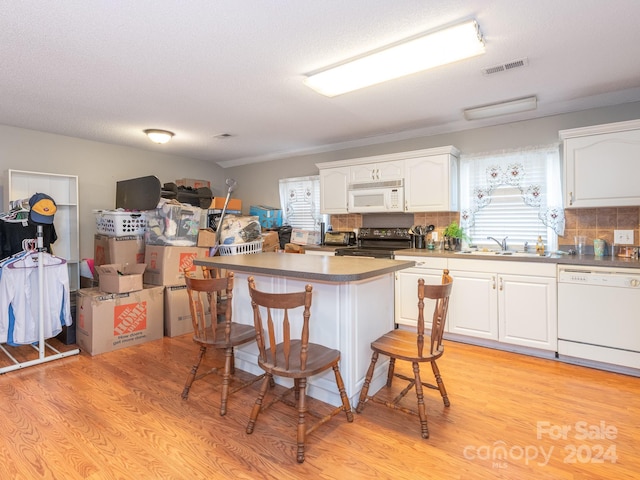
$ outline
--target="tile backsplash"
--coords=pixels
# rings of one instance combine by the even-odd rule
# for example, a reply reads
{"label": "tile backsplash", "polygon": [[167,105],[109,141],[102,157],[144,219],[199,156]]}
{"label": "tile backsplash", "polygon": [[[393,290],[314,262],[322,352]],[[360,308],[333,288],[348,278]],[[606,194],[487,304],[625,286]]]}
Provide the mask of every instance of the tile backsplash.
{"label": "tile backsplash", "polygon": [[[609,246],[613,241],[614,229],[633,230],[634,234],[634,245],[640,245],[640,207],[624,207],[614,208],[609,207],[605,208],[571,209],[565,209],[565,234],[559,238],[559,246],[574,245],[574,235],[583,235],[587,237],[586,244],[593,245],[593,239],[604,239]],[[436,231],[441,233],[450,222],[459,220],[459,212],[432,212],[428,213],[414,213],[412,224],[425,225],[433,224]],[[331,215],[331,224],[334,230],[354,230],[363,227],[363,215],[359,214]]]}

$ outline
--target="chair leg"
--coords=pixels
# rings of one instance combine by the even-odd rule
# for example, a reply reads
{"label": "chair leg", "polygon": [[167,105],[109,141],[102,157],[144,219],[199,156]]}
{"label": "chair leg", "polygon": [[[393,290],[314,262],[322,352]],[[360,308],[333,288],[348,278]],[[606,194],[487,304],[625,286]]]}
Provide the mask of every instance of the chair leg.
{"label": "chair leg", "polygon": [[234,350],[232,346],[231,348],[231,358],[230,373],[231,375],[235,375],[235,359]]}
{"label": "chair leg", "polygon": [[267,373],[263,379],[260,390],[259,394],[253,407],[251,412],[250,417],[248,424],[246,428],[246,433],[250,434],[253,432],[257,418],[260,412],[265,395],[267,390],[273,381],[273,375],[268,373]]}
{"label": "chair leg", "polygon": [[390,388],[392,386],[392,382],[394,377],[395,369],[395,363],[396,359],[394,357],[390,357],[388,370],[387,377],[386,387]]}
{"label": "chair leg", "polygon": [[233,360],[233,349],[234,348],[230,347],[225,350],[225,365],[223,375],[222,389],[221,394],[221,398],[220,415],[223,416],[226,414],[227,408],[227,404],[229,393],[229,387],[231,374],[232,370]]}
{"label": "chair leg", "polygon": [[359,400],[356,410],[357,413],[361,413],[365,405],[367,398],[370,384],[374,371],[375,366],[379,356],[378,352],[373,352],[370,365],[365,377],[362,389],[360,393]]}
{"label": "chair leg", "polygon": [[434,375],[436,379],[437,385],[443,399],[444,405],[449,408],[450,402],[442,379],[438,368],[435,361],[432,361],[431,364]]}
{"label": "chair leg", "polygon": [[353,415],[349,401],[348,397],[347,397],[342,377],[339,368],[338,364],[334,364],[333,368],[338,388],[342,402],[343,408],[345,412],[348,422],[353,422]]}
{"label": "chair leg", "polygon": [[305,425],[305,414],[307,409],[306,402],[306,390],[307,378],[296,379],[297,388],[295,390],[298,403],[298,415],[297,438],[297,463],[303,463],[305,459],[304,455],[306,430]]}
{"label": "chair leg", "polygon": [[420,377],[419,362],[412,362],[415,381],[415,387],[417,399],[418,407],[418,414],[420,419],[421,429],[422,438],[429,438],[429,435],[427,423],[426,409],[425,407],[422,383]]}
{"label": "chair leg", "polygon": [[194,381],[199,367],[206,352],[206,346],[202,345],[200,348],[200,351],[196,360],[196,362],[193,366],[190,373],[187,378],[182,394],[182,397],[185,401],[188,397],[189,391]]}

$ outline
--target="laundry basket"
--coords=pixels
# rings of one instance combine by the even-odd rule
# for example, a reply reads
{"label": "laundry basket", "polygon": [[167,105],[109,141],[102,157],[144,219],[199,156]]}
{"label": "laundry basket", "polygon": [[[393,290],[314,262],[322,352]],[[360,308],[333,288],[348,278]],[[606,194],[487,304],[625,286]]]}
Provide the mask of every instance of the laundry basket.
{"label": "laundry basket", "polygon": [[221,245],[218,246],[218,251],[221,256],[237,255],[259,253],[262,251],[263,239],[261,238],[258,240],[239,244]]}

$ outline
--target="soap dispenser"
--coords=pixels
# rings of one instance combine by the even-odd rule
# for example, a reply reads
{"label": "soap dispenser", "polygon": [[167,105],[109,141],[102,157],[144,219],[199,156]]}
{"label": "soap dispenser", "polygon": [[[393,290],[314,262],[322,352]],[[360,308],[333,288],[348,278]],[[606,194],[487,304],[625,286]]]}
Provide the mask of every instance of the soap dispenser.
{"label": "soap dispenser", "polygon": [[539,236],[536,243],[536,253],[541,256],[545,255],[544,254],[545,247],[541,236]]}

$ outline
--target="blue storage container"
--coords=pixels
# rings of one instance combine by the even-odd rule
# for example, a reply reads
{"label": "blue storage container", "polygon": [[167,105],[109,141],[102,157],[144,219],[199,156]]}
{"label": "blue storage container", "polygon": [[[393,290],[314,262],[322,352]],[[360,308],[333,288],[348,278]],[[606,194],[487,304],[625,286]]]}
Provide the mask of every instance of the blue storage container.
{"label": "blue storage container", "polygon": [[261,227],[269,229],[276,228],[282,226],[283,219],[282,218],[282,210],[277,208],[261,205],[254,206],[250,206],[250,210],[249,214],[252,216],[258,216]]}

